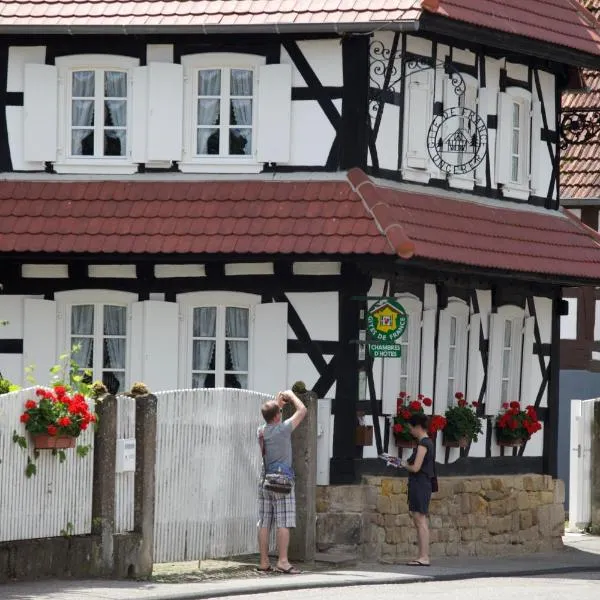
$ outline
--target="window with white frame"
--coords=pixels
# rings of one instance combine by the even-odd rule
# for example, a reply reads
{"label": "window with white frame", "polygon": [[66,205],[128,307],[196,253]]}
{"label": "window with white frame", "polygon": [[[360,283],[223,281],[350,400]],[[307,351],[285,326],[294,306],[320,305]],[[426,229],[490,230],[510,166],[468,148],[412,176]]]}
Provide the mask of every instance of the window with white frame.
{"label": "window with white frame", "polygon": [[139,63],[138,59],[108,55],[79,55],[56,58],[59,81],[58,118],[59,124],[57,162],[59,172],[62,165],[82,166],[101,165],[133,169],[131,158],[132,134],[132,89],[133,71]]}
{"label": "window with white frame", "polygon": [[510,88],[505,92],[500,93],[498,101],[498,131],[496,149],[496,181],[503,185],[503,195],[517,199],[527,199],[530,192],[530,154],[532,119],[532,110],[531,93],[527,90],[520,88]]}
{"label": "window with white frame", "polygon": [[250,309],[244,307],[226,306],[203,306],[192,308],[191,367],[191,387],[196,388],[207,388],[222,387],[248,389]]}
{"label": "window with white frame", "polygon": [[498,411],[503,402],[519,401],[521,382],[521,371],[525,314],[522,308],[510,305],[499,307],[497,314],[492,314],[490,320],[490,348],[488,372],[488,384],[486,393],[487,399],[486,403],[488,414],[493,414]]}
{"label": "window with white frame", "polygon": [[469,307],[466,302],[457,298],[451,298],[446,308],[439,313],[438,352],[436,386],[436,398],[440,406],[444,403],[449,406],[454,405],[456,392],[465,392],[467,363],[468,340]]}
{"label": "window with white frame", "polygon": [[94,303],[95,304],[75,304],[70,306],[70,321],[69,334],[70,348],[76,348],[73,358],[82,371],[90,371],[89,383],[93,380],[102,380],[107,387],[110,393],[122,392],[126,389],[127,337],[128,310],[126,306]]}

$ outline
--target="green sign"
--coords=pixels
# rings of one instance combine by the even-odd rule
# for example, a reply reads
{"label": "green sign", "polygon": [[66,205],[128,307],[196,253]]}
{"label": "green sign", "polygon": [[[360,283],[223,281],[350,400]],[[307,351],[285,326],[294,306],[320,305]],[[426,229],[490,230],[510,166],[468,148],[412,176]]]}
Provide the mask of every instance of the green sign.
{"label": "green sign", "polygon": [[389,298],[378,300],[368,311],[367,316],[367,339],[369,352],[372,357],[380,357],[397,358],[401,356],[401,347],[395,343],[403,334],[407,326],[408,316],[405,310],[400,303],[393,299]]}

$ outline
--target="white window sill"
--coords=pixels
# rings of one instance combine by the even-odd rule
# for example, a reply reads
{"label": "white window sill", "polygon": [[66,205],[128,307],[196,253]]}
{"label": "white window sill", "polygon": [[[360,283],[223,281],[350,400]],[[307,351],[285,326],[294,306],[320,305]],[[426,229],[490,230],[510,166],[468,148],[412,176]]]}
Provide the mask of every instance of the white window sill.
{"label": "white window sill", "polygon": [[448,175],[448,183],[451,188],[466,190],[470,191],[474,189],[475,183],[473,176],[470,177],[466,176]]}
{"label": "white window sill", "polygon": [[526,201],[528,200],[531,192],[528,186],[524,186],[516,184],[505,184],[502,189],[502,193],[503,197],[519,200]]}
{"label": "white window sill", "polygon": [[260,163],[247,161],[231,161],[227,159],[220,160],[216,159],[209,162],[182,162],[178,164],[182,173],[247,173],[249,174],[262,172],[264,166]]}
{"label": "white window sill", "polygon": [[420,183],[428,183],[431,178],[431,173],[427,170],[422,170],[411,168],[404,167],[402,170],[402,175],[403,179]]}
{"label": "white window sill", "polygon": [[68,161],[56,162],[53,166],[57,174],[87,174],[110,175],[116,175],[135,174],[139,168],[136,163],[120,161],[119,163],[111,163],[100,160],[102,162],[92,161]]}

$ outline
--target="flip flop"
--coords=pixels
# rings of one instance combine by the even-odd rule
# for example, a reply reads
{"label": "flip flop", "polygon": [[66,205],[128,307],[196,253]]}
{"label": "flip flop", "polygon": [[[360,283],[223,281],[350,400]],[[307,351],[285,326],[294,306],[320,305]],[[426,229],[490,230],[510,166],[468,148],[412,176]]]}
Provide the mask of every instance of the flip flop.
{"label": "flip flop", "polygon": [[290,567],[286,569],[279,568],[275,568],[275,572],[288,575],[295,575],[303,573],[298,569],[295,567],[290,565]]}
{"label": "flip flop", "polygon": [[266,567],[268,568],[264,568],[258,567],[255,569],[257,572],[264,573],[272,572],[273,570],[274,569],[270,566]]}
{"label": "flip flop", "polygon": [[405,564],[408,566],[414,566],[429,567],[431,566],[430,563],[425,563],[418,560],[412,560]]}

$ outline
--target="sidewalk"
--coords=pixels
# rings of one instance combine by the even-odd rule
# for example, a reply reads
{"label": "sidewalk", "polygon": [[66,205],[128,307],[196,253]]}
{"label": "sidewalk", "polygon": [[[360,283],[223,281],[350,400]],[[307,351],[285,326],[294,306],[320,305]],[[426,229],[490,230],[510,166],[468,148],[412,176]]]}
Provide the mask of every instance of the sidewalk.
{"label": "sidewalk", "polygon": [[474,558],[440,559],[430,568],[413,568],[397,565],[361,564],[351,568],[326,570],[294,576],[275,575],[197,583],[163,583],[120,581],[48,581],[0,585],[0,597],[4,600],[79,600],[84,597],[88,600],[190,600],[245,594],[255,594],[294,589],[364,585],[412,583],[422,581],[471,579],[481,577],[498,577],[553,574],[600,571],[600,538],[581,534],[566,534],[565,539],[566,549],[555,553],[505,558]]}

